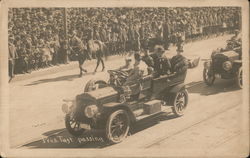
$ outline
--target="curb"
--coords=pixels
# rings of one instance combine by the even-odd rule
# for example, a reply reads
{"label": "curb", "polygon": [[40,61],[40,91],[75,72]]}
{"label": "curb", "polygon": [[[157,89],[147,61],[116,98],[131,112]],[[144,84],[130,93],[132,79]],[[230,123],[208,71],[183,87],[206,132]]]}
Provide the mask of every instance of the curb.
{"label": "curb", "polygon": [[[32,73],[22,74],[18,74],[11,80],[10,84],[14,82],[20,81],[37,77],[45,75],[53,74],[61,72],[78,68],[78,61],[72,61],[68,64],[64,64],[57,66],[50,67],[46,68],[31,72]],[[89,60],[84,63],[85,66],[88,66],[96,64],[96,59],[92,59],[92,60],[89,61]],[[118,55],[114,56],[109,56],[107,60],[108,61],[120,58],[122,57]],[[105,62],[105,59],[104,60]]]}

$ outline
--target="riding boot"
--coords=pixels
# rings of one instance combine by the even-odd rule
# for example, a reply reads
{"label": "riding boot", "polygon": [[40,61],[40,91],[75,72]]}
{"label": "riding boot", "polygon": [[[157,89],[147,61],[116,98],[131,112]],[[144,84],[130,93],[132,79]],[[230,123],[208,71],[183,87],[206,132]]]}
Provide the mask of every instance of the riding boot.
{"label": "riding boot", "polygon": [[82,77],[83,74],[81,70],[79,76],[80,77]]}
{"label": "riding boot", "polygon": [[87,54],[87,58],[88,60],[92,60],[92,56],[91,53],[88,52]]}

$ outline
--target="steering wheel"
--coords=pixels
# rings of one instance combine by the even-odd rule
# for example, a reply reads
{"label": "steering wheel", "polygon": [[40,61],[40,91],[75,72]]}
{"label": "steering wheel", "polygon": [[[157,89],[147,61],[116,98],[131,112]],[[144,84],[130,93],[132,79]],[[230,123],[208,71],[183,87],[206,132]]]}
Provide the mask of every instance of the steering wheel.
{"label": "steering wheel", "polygon": [[108,70],[108,74],[109,73],[113,75],[116,75],[124,77],[128,77],[128,73],[124,71],[118,70]]}
{"label": "steering wheel", "polygon": [[[108,70],[108,73],[112,76],[113,76],[112,80],[113,84],[115,84],[117,86],[121,86],[128,76],[128,73],[124,71],[118,70]],[[110,78],[111,80],[111,77]]]}

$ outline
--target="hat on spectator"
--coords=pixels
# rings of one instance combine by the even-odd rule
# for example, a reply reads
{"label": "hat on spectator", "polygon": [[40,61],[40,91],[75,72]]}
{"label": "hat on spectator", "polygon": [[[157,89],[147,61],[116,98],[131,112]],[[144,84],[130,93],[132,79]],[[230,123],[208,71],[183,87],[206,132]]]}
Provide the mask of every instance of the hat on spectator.
{"label": "hat on spectator", "polygon": [[9,40],[14,40],[14,36],[12,35],[10,35],[9,38]]}
{"label": "hat on spectator", "polygon": [[165,52],[164,47],[160,45],[156,45],[154,48],[154,52],[157,53],[164,53]]}

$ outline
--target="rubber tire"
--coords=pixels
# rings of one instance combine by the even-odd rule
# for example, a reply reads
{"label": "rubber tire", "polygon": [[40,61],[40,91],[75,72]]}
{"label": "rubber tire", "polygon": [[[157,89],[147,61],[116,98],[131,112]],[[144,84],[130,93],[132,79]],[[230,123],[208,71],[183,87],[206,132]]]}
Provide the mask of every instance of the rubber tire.
{"label": "rubber tire", "polygon": [[65,124],[66,128],[70,134],[76,137],[81,136],[84,132],[86,130],[82,129],[81,129],[78,131],[73,130],[73,128],[71,128],[70,123],[70,114],[66,114],[65,119]]}
{"label": "rubber tire", "polygon": [[203,70],[203,79],[206,85],[211,86],[212,86],[215,80],[215,76],[214,75],[212,79],[211,82],[208,82],[206,78],[206,75],[207,71],[206,73],[207,69],[205,67]]}
{"label": "rubber tire", "polygon": [[[188,91],[185,89],[183,89],[179,91],[176,93],[172,94],[172,96],[170,98],[170,105],[174,107],[172,109],[174,114],[177,118],[178,117],[183,116],[184,114],[184,112],[187,106],[188,102]],[[177,98],[177,95],[182,92],[183,92],[185,96],[185,107],[181,113],[177,111],[177,108],[175,103]]]}
{"label": "rubber tire", "polygon": [[97,79],[99,80],[93,79],[91,80],[89,80],[85,86],[84,91],[85,92],[87,92],[94,91],[90,89],[90,85],[91,86],[94,84],[100,83],[104,85],[105,86],[100,88],[102,88],[106,87],[107,84],[108,83],[103,80],[101,80]]}
{"label": "rubber tire", "polygon": [[[130,127],[130,121],[128,113],[124,110],[120,109],[118,110],[117,110],[112,113],[111,114],[108,118],[107,120],[106,129],[106,137],[109,142],[113,144],[116,144],[121,142],[127,137]],[[122,113],[125,114],[126,117],[128,122],[128,126],[124,134],[124,135],[121,139],[117,140],[115,140],[112,138],[110,128],[111,122],[114,118],[117,115]]]}
{"label": "rubber tire", "polygon": [[[244,81],[243,80],[242,76],[243,78],[243,76],[242,72],[243,74],[242,67],[240,67],[237,73],[236,83],[239,88],[242,89],[243,87],[243,83],[240,83]],[[241,80],[242,80],[243,81],[239,81]],[[240,78],[241,78],[241,79],[240,79]]]}

